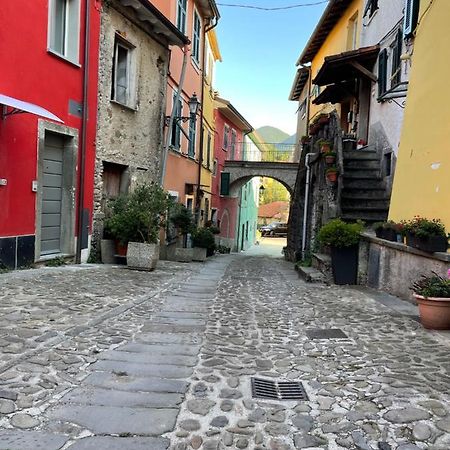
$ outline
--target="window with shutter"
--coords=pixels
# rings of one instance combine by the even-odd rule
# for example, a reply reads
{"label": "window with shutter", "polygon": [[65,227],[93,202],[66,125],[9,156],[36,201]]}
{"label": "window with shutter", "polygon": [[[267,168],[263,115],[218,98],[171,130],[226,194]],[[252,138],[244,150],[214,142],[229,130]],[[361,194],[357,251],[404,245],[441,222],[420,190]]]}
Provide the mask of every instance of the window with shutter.
{"label": "window with shutter", "polygon": [[[175,149],[179,150],[181,145],[181,132],[180,128],[181,126],[179,121],[174,121],[172,126],[171,143],[171,147]],[[177,117],[182,117],[182,104],[181,97],[176,105],[176,93],[174,93],[173,99],[175,111],[174,116]]]}
{"label": "window with shutter", "polygon": [[387,66],[388,54],[386,48],[380,52],[378,64],[378,96],[381,97],[387,90]]}
{"label": "window with shutter", "polygon": [[417,25],[419,13],[420,4],[420,0],[405,0],[404,17],[404,37],[407,38],[412,36],[414,32]]}
{"label": "window with shutter", "polygon": [[187,0],[178,0],[177,3],[177,29],[184,34],[186,30],[186,26],[187,6]]}
{"label": "window with shutter", "polygon": [[397,86],[401,81],[401,61],[402,45],[403,41],[402,36],[402,32],[399,30],[397,33],[394,43],[392,47],[392,59],[391,82],[391,88]]}
{"label": "window with shutter", "polygon": [[220,191],[220,195],[224,196],[228,196],[230,192],[230,173],[222,172],[221,174]]}
{"label": "window with shutter", "polygon": [[196,121],[194,120],[190,120],[189,125],[189,135],[188,156],[194,159],[195,155],[196,133]]}
{"label": "window with shutter", "polygon": [[364,11],[363,17],[369,16],[369,18],[373,16],[373,15],[379,7],[378,4],[378,0],[367,0],[366,7]]}

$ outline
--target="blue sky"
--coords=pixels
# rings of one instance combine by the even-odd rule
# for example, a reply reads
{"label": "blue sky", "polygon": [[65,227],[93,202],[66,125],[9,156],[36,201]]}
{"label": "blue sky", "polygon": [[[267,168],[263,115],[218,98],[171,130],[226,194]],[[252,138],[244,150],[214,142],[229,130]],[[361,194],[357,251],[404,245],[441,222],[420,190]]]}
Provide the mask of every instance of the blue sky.
{"label": "blue sky", "polygon": [[216,88],[221,96],[231,102],[255,128],[267,125],[275,126],[290,134],[294,134],[296,129],[296,115],[297,103],[287,101],[296,70],[296,62],[327,4],[277,11],[267,11],[221,6],[221,3],[267,7],[288,6],[298,4],[313,3],[320,0],[217,0],[221,14],[221,19],[216,30],[222,55],[223,62],[216,65]]}

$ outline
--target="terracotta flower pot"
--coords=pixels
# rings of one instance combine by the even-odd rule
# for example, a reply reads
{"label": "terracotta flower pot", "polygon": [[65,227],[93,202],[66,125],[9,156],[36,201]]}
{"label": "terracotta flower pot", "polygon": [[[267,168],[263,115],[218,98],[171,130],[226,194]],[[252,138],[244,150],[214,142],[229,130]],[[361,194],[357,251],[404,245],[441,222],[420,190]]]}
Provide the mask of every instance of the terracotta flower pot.
{"label": "terracotta flower pot", "polygon": [[326,153],[331,151],[331,148],[329,144],[322,144],[321,147],[321,153]]}
{"label": "terracotta flower pot", "polygon": [[115,247],[116,255],[121,256],[126,256],[127,254],[127,250],[128,244],[122,244],[120,241],[116,240],[115,243]]}
{"label": "terracotta flower pot", "polygon": [[338,176],[337,172],[329,172],[331,173],[327,173],[326,176],[327,180],[332,183],[336,183],[337,182],[337,178]]}
{"label": "terracotta flower pot", "polygon": [[425,328],[437,330],[450,330],[450,298],[442,298],[430,297],[426,298],[415,293],[413,294],[419,306],[420,321]]}
{"label": "terracotta flower pot", "polygon": [[326,156],[325,159],[326,164],[334,164],[336,159],[335,156]]}

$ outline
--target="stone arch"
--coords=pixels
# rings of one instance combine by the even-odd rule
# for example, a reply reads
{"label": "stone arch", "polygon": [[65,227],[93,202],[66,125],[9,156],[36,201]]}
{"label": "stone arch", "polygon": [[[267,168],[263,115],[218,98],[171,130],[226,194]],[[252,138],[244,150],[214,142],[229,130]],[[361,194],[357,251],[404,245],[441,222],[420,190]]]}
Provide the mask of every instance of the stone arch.
{"label": "stone arch", "polygon": [[235,180],[231,182],[230,187],[230,197],[234,197],[238,196],[240,188],[245,184],[255,177],[259,177],[270,178],[275,180],[282,184],[287,190],[292,197],[293,192],[293,188],[287,184],[285,180],[280,179],[273,176],[263,175],[252,175],[250,176],[244,176]]}

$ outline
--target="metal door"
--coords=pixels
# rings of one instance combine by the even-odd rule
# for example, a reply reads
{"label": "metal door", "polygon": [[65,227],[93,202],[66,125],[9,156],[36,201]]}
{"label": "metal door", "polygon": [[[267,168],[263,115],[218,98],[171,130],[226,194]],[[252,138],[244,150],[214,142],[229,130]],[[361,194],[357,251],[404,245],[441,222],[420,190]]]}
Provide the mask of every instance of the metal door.
{"label": "metal door", "polygon": [[61,253],[61,222],[63,175],[63,160],[64,138],[53,134],[47,133],[45,137],[45,144],[43,156],[43,167],[41,184],[42,192],[41,225],[41,255],[45,255]]}

